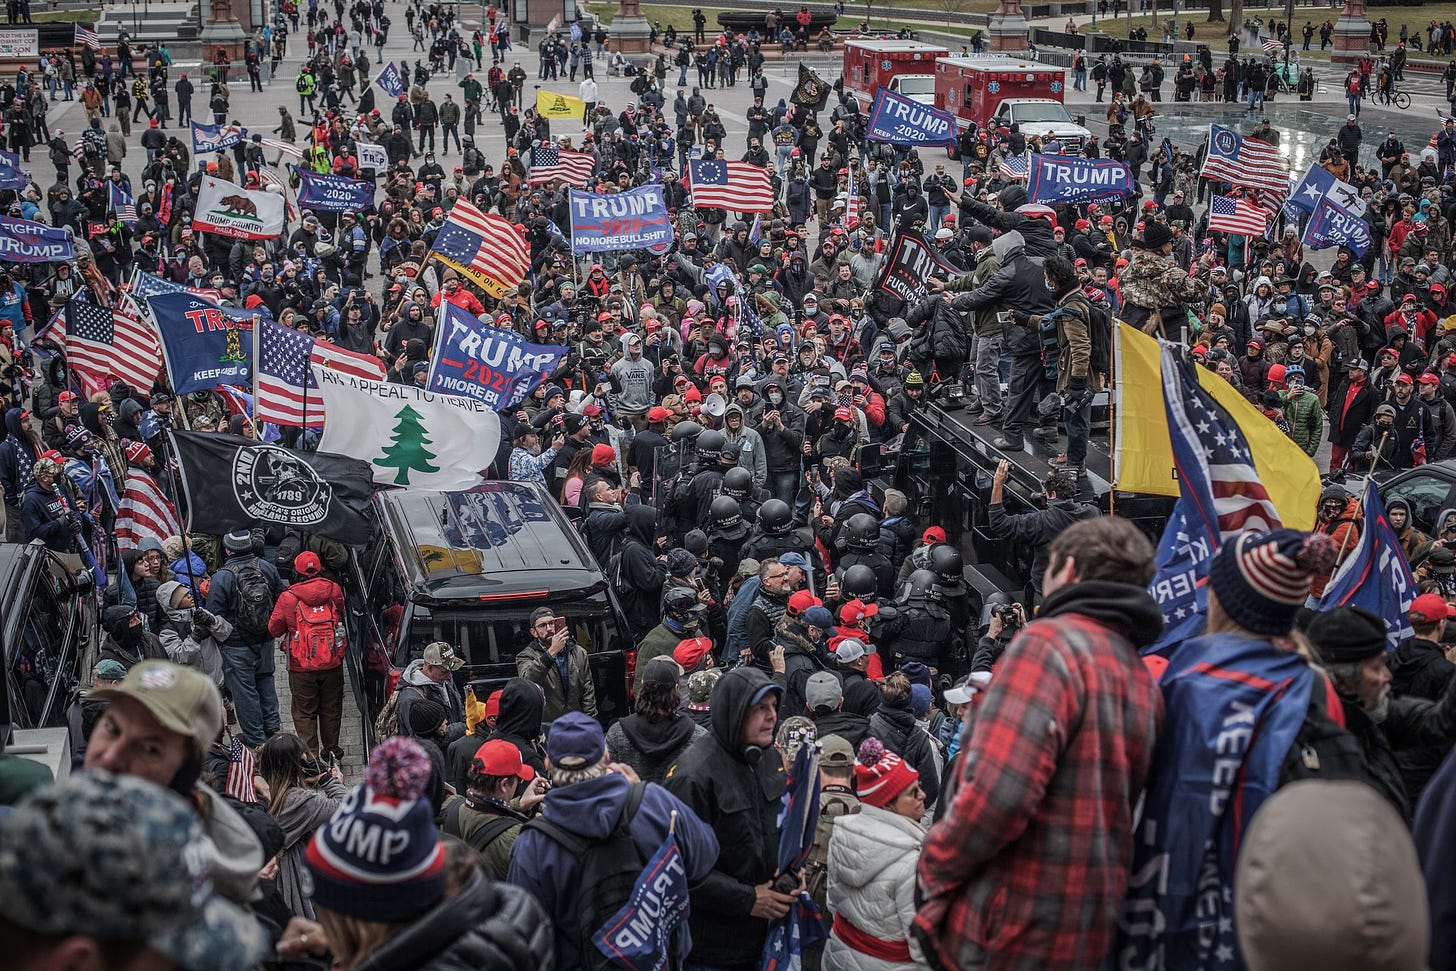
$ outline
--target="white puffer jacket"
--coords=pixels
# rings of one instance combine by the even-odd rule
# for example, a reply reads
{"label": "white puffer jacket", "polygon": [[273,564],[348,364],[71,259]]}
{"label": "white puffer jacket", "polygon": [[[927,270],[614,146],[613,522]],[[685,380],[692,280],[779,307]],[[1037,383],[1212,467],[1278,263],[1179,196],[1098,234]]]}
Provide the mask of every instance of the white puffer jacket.
{"label": "white puffer jacket", "polygon": [[827,906],[837,921],[845,920],[866,934],[882,940],[907,943],[912,961],[889,961],[853,950],[836,934],[831,935],[823,956],[824,971],[905,971],[929,968],[918,944],[908,932],[915,916],[916,863],[927,831],[919,823],[884,809],[863,803],[860,813],[837,818],[828,851]]}

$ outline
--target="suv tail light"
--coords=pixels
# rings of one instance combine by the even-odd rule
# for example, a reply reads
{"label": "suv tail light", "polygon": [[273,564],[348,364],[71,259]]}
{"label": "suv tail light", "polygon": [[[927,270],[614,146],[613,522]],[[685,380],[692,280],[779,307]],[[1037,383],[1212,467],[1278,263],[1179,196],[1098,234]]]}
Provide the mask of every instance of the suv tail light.
{"label": "suv tail light", "polygon": [[394,692],[398,684],[398,682],[404,670],[391,665],[388,672],[385,694],[386,698],[390,697]]}
{"label": "suv tail light", "polygon": [[637,660],[637,649],[632,649],[624,652],[626,688],[626,694],[629,702],[634,701],[634,692],[635,672]]}

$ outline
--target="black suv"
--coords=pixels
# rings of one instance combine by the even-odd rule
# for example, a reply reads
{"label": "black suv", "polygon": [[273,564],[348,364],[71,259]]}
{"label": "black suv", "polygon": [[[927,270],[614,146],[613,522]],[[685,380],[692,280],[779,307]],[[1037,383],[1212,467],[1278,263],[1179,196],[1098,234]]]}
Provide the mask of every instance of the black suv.
{"label": "black suv", "polygon": [[98,630],[94,579],[76,558],[57,555],[38,542],[30,544],[0,544],[0,601],[8,605],[0,622],[0,643],[3,647],[5,687],[0,696],[0,743],[7,724],[19,729],[64,726],[68,709],[82,680],[89,678],[90,672],[81,668],[93,658]]}
{"label": "black suv", "polygon": [[556,503],[538,485],[496,480],[466,491],[385,491],[373,498],[380,525],[379,538],[367,548],[360,563],[368,619],[380,625],[370,639],[384,648],[366,663],[370,721],[401,672],[432,641],[444,641],[456,647],[467,662],[456,676],[459,687],[473,686],[479,701],[516,674],[516,655],[530,640],[529,615],[543,605],[569,621],[572,637],[589,651],[600,718],[606,724],[628,714],[628,643],[624,615],[604,573]]}

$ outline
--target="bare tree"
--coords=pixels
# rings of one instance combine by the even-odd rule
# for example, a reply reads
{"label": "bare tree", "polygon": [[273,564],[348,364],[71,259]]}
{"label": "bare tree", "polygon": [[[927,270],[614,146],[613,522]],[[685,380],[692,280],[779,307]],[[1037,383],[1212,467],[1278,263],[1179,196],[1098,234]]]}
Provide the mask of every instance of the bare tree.
{"label": "bare tree", "polygon": [[1242,29],[1242,24],[1244,16],[1244,5],[1243,0],[1230,0],[1230,13],[1229,17],[1230,33],[1237,35]]}
{"label": "bare tree", "polygon": [[1223,5],[1222,0],[1209,0],[1207,23],[1220,23],[1224,21]]}

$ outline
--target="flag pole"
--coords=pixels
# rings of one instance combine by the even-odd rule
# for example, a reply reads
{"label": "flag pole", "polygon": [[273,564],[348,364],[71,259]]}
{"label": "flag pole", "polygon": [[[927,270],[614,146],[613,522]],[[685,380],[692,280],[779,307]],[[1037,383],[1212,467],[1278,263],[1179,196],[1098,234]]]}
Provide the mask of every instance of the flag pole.
{"label": "flag pole", "polygon": [[252,335],[252,360],[250,369],[253,412],[249,418],[253,425],[257,441],[262,441],[262,422],[258,420],[257,416],[259,396],[259,386],[258,369],[260,357],[261,331],[263,323],[261,314],[255,314],[253,318]]}

